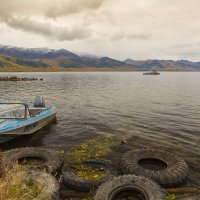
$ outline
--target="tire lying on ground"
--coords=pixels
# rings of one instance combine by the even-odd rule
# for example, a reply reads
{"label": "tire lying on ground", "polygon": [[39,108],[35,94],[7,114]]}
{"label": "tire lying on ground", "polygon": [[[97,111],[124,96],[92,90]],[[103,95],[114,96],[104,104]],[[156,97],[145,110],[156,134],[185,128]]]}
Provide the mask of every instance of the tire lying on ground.
{"label": "tire lying on ground", "polygon": [[139,176],[131,175],[123,175],[125,176],[120,176],[113,178],[113,179],[106,182],[99,187],[94,197],[94,200],[110,200],[127,199],[131,199],[152,200],[166,200],[166,196],[165,192],[158,184],[151,180],[147,178]]}
{"label": "tire lying on ground", "polygon": [[47,172],[53,174],[57,172],[62,166],[64,162],[63,156],[60,154],[54,151],[48,149],[40,148],[26,147],[28,148],[19,148],[6,151],[2,153],[2,163],[5,169],[9,168],[7,169],[13,168],[13,166],[21,160],[26,159],[34,159],[39,160],[42,162],[41,163],[29,166],[32,168],[42,169],[46,169]]}
{"label": "tire lying on ground", "polygon": [[27,175],[31,178],[38,184],[43,185],[42,191],[41,192],[38,197],[33,200],[59,200],[59,184],[57,180],[51,175],[44,172],[38,171],[29,171],[31,172]]}
{"label": "tire lying on ground", "polygon": [[175,186],[183,183],[187,180],[188,174],[188,166],[184,160],[184,159],[178,157],[170,153],[164,151],[148,149],[135,149],[137,150],[132,150],[124,154],[121,159],[120,164],[121,171],[125,174],[132,174],[139,175],[150,178],[154,180],[163,186]]}
{"label": "tire lying on ground", "polygon": [[78,176],[75,170],[69,169],[68,171],[64,172],[63,173],[63,182],[66,186],[71,188],[75,190],[85,191],[89,191],[97,187],[101,184],[114,177],[117,176],[117,172],[114,170],[110,164],[104,162],[98,161],[88,160],[90,161],[84,161],[83,164],[91,167],[98,168],[102,168],[105,172],[105,176],[102,177],[94,180],[90,179],[88,180]]}

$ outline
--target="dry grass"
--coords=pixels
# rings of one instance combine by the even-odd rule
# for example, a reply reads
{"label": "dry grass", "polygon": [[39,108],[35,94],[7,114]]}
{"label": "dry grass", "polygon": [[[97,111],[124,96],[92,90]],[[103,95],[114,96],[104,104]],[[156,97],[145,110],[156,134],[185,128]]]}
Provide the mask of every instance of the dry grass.
{"label": "dry grass", "polygon": [[0,183],[0,200],[32,200],[38,196],[42,191],[44,187],[44,185],[37,183],[36,183],[31,179],[27,176],[28,170],[27,168],[27,170],[23,168],[23,172],[22,169],[17,164],[12,170],[8,170],[5,177]]}
{"label": "dry grass", "polygon": [[20,165],[24,165],[28,167],[36,166],[44,164],[44,160],[38,158],[30,157],[31,158],[27,157],[29,158],[25,158],[18,160],[16,164]]}

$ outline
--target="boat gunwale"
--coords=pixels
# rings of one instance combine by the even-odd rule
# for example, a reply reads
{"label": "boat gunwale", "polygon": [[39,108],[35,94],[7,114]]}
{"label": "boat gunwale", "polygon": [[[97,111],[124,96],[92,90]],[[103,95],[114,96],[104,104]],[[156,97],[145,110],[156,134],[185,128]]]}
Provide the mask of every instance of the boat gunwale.
{"label": "boat gunwale", "polygon": [[[23,105],[25,108],[25,112],[24,117],[12,117],[14,118],[10,117],[8,118],[4,117],[0,117],[0,119],[10,120],[21,119],[27,119],[35,116],[40,113],[40,112],[35,114],[32,114],[30,110],[37,109],[39,108],[34,107],[29,107],[27,103],[11,102],[0,102],[0,105],[6,104],[10,105],[14,104],[12,105]],[[41,111],[42,109],[41,113],[42,112],[44,111],[43,110],[54,108],[55,107],[40,107]],[[9,109],[5,111],[2,112],[6,112],[10,110],[15,110],[13,109]],[[31,117],[28,117],[28,113],[29,115]]]}

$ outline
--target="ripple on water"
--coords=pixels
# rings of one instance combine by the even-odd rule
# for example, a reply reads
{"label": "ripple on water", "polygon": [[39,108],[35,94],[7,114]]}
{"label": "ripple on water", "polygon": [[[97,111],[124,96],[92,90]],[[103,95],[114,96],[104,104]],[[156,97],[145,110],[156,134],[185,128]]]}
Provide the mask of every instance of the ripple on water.
{"label": "ripple on water", "polygon": [[[7,148],[18,146],[44,146],[52,148],[66,148],[98,135],[113,135],[122,136],[126,134],[130,134],[144,137],[148,140],[158,140],[166,141],[169,145],[173,144],[186,149],[191,152],[199,152],[200,134],[200,100],[200,73],[164,72],[159,76],[144,76],[139,72],[115,72],[105,73],[89,72],[87,73],[17,73],[12,75],[31,77],[43,78],[45,81],[21,82],[1,82],[0,86],[1,98],[14,99],[19,99],[31,103],[35,95],[39,95],[43,96],[51,103],[58,108],[57,123],[52,125],[25,139],[20,139],[7,143]],[[6,148],[4,144],[0,147]]]}

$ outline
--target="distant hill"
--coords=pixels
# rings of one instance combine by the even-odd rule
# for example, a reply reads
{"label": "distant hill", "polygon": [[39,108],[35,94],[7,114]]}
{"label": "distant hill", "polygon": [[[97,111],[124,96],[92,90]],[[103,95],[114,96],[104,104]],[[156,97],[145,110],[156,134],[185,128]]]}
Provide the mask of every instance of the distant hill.
{"label": "distant hill", "polygon": [[19,65],[13,60],[9,58],[2,56],[0,56],[0,71],[26,71],[27,67],[26,67]]}
{"label": "distant hill", "polygon": [[70,52],[64,49],[56,50],[45,48],[17,48],[19,47],[6,46],[0,45],[0,54],[3,55],[14,57],[21,59],[54,59],[63,56],[72,57],[78,57],[77,55]]}
{"label": "distant hill", "polygon": [[200,62],[193,62],[186,60],[176,60],[178,61],[170,60],[159,60],[155,59],[153,60],[137,61],[130,59],[126,59],[124,62],[127,64],[134,66],[137,66],[141,68],[139,69],[150,70],[154,70],[152,69],[161,70],[173,70],[171,71],[188,70],[200,70]]}
{"label": "distant hill", "polygon": [[0,72],[19,72],[36,71],[61,71],[56,67],[49,66],[44,63],[39,61],[25,60],[17,59],[12,57],[0,56]]}
{"label": "distant hill", "polygon": [[126,70],[136,71],[153,70],[153,69],[165,71],[195,71],[200,70],[200,62],[193,62],[186,60],[179,60],[175,61],[171,60],[150,60],[138,61],[130,59],[126,59],[125,61],[121,61],[107,57],[100,57],[93,55],[85,53],[73,53],[67,50],[63,49],[57,50],[45,48],[22,48],[7,46],[0,45],[0,71],[58,71],[73,70],[78,71],[80,70],[85,71],[90,70],[94,71],[103,70],[111,70],[128,71]]}

